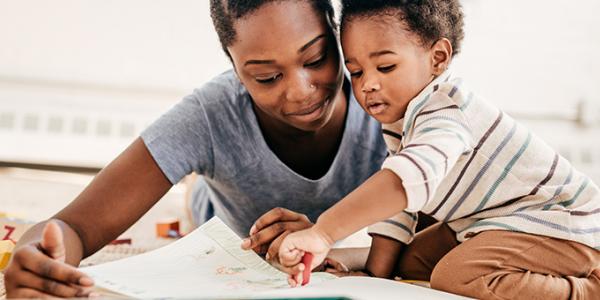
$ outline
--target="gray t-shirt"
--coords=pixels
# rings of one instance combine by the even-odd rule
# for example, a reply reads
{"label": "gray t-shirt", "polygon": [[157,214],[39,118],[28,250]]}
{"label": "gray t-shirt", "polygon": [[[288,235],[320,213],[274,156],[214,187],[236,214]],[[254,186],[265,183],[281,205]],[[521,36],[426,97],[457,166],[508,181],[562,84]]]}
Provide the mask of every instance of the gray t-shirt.
{"label": "gray t-shirt", "polygon": [[195,188],[192,206],[194,218],[200,224],[214,215],[219,217],[241,235],[247,235],[250,227],[257,218],[274,207],[283,207],[306,215],[314,222],[319,215],[354,189],[379,169],[386,155],[386,148],[379,124],[361,109],[347,83],[344,89],[350,96],[344,131],[338,151],[330,168],[322,178],[315,180],[306,178],[296,173],[278,159],[265,142],[253,109],[250,95],[231,70],[218,76],[185,98],[146,129],[141,136],[154,159],[171,183],[176,183],[192,171],[202,175]]}

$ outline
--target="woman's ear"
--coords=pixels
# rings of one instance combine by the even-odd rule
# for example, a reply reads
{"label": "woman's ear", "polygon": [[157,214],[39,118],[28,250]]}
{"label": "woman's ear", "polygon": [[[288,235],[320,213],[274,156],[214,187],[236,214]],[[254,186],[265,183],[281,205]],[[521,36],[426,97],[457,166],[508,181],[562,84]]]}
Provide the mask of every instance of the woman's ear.
{"label": "woman's ear", "polygon": [[453,50],[451,42],[446,38],[442,38],[434,43],[431,49],[432,71],[432,75],[438,76],[442,74],[448,67],[450,63],[452,58]]}

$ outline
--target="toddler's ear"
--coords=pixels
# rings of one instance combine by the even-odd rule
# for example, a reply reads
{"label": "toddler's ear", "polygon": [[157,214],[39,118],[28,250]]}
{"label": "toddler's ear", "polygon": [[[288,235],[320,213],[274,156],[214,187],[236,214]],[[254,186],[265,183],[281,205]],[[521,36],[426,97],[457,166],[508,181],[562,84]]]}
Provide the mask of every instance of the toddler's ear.
{"label": "toddler's ear", "polygon": [[442,74],[448,67],[450,63],[452,58],[453,50],[451,42],[446,38],[442,38],[434,43],[431,49],[432,71],[432,75],[438,76]]}

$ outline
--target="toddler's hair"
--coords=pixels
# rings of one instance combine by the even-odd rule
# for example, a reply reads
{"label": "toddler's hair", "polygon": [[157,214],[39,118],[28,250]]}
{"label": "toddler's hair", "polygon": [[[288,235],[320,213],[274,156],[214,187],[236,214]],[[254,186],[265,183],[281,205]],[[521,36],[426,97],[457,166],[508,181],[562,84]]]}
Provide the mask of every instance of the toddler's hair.
{"label": "toddler's hair", "polygon": [[372,18],[384,15],[397,17],[401,21],[407,26],[407,30],[417,35],[420,39],[423,46],[430,46],[442,38],[446,38],[451,42],[453,49],[453,56],[460,52],[461,43],[464,36],[463,28],[464,26],[462,8],[458,0],[342,0],[341,27],[342,33],[346,24],[353,19],[358,18]]}

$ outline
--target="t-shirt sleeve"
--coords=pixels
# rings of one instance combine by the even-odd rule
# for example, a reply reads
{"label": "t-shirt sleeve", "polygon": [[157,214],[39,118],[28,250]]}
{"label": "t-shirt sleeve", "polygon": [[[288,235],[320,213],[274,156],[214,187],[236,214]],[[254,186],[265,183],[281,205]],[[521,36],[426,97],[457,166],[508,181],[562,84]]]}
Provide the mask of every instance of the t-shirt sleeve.
{"label": "t-shirt sleeve", "polygon": [[142,132],[141,137],[152,156],[162,171],[171,183],[175,184],[188,174],[193,172],[210,176],[213,171],[214,162],[213,145],[210,123],[208,120],[202,97],[201,90],[197,90],[192,94],[187,96]]}
{"label": "t-shirt sleeve", "polygon": [[418,214],[402,211],[402,212],[386,220],[374,224],[368,227],[368,232],[370,235],[375,234],[385,236],[401,242],[408,245],[413,240],[415,233],[418,220]]}
{"label": "t-shirt sleeve", "polygon": [[473,138],[467,119],[456,103],[445,93],[439,91],[433,93],[424,106],[415,113],[410,131],[406,137],[405,146],[399,151],[388,157],[384,162],[382,168],[389,169],[398,175],[401,179],[406,192],[407,200],[407,212],[418,212],[429,202],[433,200],[437,188],[444,178],[454,166],[461,155],[468,153],[472,150]]}

